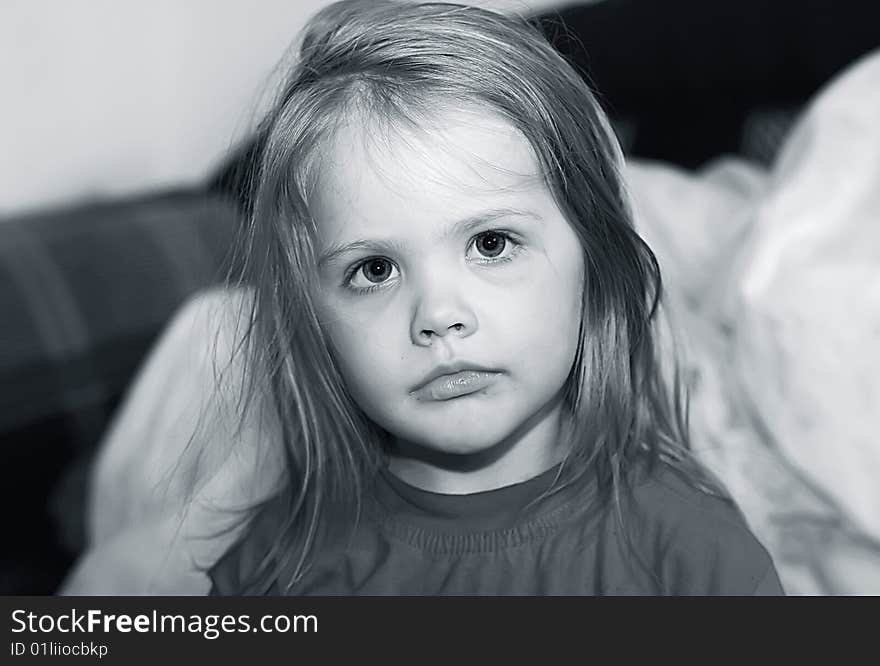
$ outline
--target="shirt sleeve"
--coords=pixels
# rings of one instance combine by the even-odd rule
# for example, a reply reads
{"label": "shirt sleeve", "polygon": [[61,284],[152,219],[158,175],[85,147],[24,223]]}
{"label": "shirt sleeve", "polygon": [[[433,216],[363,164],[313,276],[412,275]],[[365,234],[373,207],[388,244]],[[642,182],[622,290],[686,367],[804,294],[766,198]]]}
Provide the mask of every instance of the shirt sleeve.
{"label": "shirt sleeve", "polygon": [[670,559],[666,567],[672,587],[671,594],[724,596],[785,595],[769,553],[750,530],[744,519],[733,520],[730,513],[719,509],[715,511],[688,516],[690,522],[676,530],[674,542],[670,548]]}
{"label": "shirt sleeve", "polygon": [[242,543],[238,543],[228,550],[208,571],[208,575],[211,581],[211,586],[208,596],[234,596],[240,594],[240,576]]}
{"label": "shirt sleeve", "polygon": [[280,520],[285,508],[286,499],[283,492],[263,504],[248,521],[239,538],[208,570],[208,575],[211,581],[209,596],[237,596],[244,595],[243,587],[260,567],[270,550],[278,535]]}
{"label": "shirt sleeve", "polygon": [[693,596],[760,596],[785,595],[770,554],[750,529],[746,520],[734,501],[698,490],[680,478],[665,474],[661,481],[644,490],[642,498],[647,510],[646,532],[661,580],[663,594]]}
{"label": "shirt sleeve", "polygon": [[771,562],[767,569],[752,592],[752,596],[785,596],[785,591],[780,581],[776,570],[774,566]]}

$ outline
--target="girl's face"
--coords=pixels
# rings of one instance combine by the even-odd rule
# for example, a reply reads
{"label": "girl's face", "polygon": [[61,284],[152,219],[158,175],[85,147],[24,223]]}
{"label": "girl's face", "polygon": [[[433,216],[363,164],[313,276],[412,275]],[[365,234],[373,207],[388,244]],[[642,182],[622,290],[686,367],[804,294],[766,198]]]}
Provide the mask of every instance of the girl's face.
{"label": "girl's face", "polygon": [[[312,211],[317,224],[321,291],[317,298],[324,327],[351,395],[372,420],[408,446],[438,454],[485,454],[500,443],[505,450],[550,447],[560,418],[562,389],[575,359],[584,269],[581,244],[544,185],[529,142],[506,122],[487,113],[444,112],[432,130],[420,133],[398,130],[386,144],[364,142],[363,128],[351,127],[339,133],[327,156]],[[443,364],[478,366],[494,372],[480,377],[477,390],[457,397],[416,389]],[[542,450],[529,451],[532,460],[540,458]]]}

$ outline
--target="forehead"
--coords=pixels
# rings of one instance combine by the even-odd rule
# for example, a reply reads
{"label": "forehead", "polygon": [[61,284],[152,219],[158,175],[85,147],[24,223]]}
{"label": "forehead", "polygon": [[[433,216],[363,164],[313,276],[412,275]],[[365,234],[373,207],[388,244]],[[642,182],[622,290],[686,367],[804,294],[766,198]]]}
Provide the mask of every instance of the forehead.
{"label": "forehead", "polygon": [[378,130],[370,124],[350,122],[337,133],[323,158],[312,208],[322,237],[337,239],[348,231],[380,235],[398,223],[413,227],[414,217],[426,224],[474,214],[486,208],[503,206],[524,207],[548,199],[541,172],[530,144],[518,130],[497,115],[476,109],[443,112],[416,129],[400,124]]}

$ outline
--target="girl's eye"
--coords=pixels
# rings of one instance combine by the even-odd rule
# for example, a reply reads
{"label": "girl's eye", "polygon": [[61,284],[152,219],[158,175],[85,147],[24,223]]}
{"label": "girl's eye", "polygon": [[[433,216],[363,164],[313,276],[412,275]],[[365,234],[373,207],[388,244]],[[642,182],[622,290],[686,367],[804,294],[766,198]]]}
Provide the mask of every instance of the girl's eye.
{"label": "girl's eye", "polygon": [[360,264],[356,267],[350,276],[347,281],[348,286],[355,291],[364,293],[373,291],[381,287],[383,283],[387,281],[392,272],[394,266],[389,260],[382,258],[371,258]]}
{"label": "girl's eye", "polygon": [[475,239],[474,246],[480,254],[489,259],[495,259],[503,252],[506,246],[508,237],[502,233],[494,231],[490,231],[478,235]]}
{"label": "girl's eye", "polygon": [[478,262],[484,264],[496,264],[511,261],[523,249],[523,245],[509,232],[498,230],[491,230],[477,235],[474,239],[472,244],[479,254]]}

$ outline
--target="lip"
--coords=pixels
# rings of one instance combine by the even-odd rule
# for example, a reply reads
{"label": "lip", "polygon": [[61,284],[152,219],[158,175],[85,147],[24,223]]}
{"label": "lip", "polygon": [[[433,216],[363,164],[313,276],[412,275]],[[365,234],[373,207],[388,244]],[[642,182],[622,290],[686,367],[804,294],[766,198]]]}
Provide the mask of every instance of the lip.
{"label": "lip", "polygon": [[465,370],[457,373],[437,377],[418,389],[414,394],[419,398],[443,401],[473,393],[487,387],[493,382],[498,373],[482,371]]}
{"label": "lip", "polygon": [[492,383],[500,372],[477,364],[460,362],[452,364],[443,364],[438,366],[424,378],[422,382],[412,390],[412,394],[420,399],[446,400],[478,391]]}

